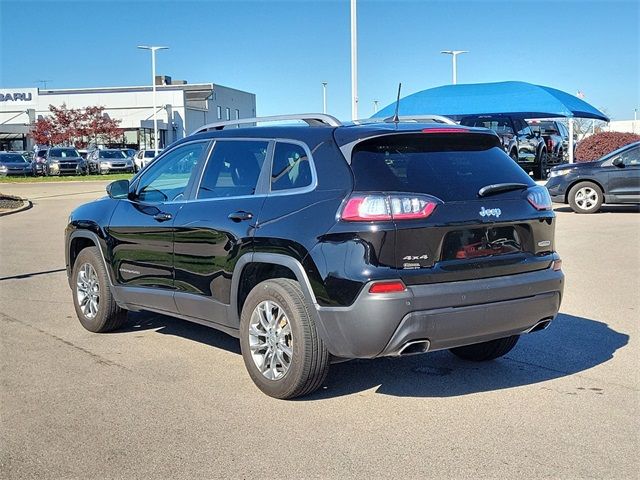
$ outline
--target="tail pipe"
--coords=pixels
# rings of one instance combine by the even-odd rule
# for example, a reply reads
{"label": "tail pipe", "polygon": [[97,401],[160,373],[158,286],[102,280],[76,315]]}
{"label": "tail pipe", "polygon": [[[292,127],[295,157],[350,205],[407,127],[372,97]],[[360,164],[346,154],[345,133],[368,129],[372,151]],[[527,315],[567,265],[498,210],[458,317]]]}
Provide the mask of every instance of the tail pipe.
{"label": "tail pipe", "polygon": [[532,327],[523,333],[531,333],[539,331],[544,330],[549,326],[553,319],[552,317],[548,318],[543,319],[538,322]]}
{"label": "tail pipe", "polygon": [[423,353],[427,352],[430,346],[429,340],[423,339],[408,342],[399,350],[398,355],[403,356]]}

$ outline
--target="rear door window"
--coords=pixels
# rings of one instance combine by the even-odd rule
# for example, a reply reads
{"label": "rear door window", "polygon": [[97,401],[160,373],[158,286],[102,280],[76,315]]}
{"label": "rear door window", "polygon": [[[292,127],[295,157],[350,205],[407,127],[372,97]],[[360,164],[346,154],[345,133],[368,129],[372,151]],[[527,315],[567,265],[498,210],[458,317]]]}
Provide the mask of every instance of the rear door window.
{"label": "rear door window", "polygon": [[215,145],[213,151],[205,168],[198,192],[198,198],[230,197],[251,195],[255,193],[260,175],[267,153],[269,141],[251,140],[232,141],[218,140]]}
{"label": "rear door window", "polygon": [[[357,145],[353,152],[351,165],[355,179],[355,189],[359,191],[412,192],[432,195],[444,201],[460,201],[478,199],[478,190],[487,185],[499,183],[524,183],[531,186],[536,185],[526,173],[497,146],[497,138],[484,134],[451,134],[447,135],[427,134],[400,134],[373,138]],[[513,195],[522,192],[508,192]]]}

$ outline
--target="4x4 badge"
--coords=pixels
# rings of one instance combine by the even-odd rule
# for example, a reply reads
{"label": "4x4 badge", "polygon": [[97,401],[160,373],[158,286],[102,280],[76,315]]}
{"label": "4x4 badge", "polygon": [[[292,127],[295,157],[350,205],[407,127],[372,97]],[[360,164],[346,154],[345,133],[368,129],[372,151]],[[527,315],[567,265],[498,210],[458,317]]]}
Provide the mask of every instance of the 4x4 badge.
{"label": "4x4 badge", "polygon": [[494,216],[498,219],[501,214],[501,210],[500,208],[486,209],[482,206],[479,212],[479,214],[483,217],[487,217]]}

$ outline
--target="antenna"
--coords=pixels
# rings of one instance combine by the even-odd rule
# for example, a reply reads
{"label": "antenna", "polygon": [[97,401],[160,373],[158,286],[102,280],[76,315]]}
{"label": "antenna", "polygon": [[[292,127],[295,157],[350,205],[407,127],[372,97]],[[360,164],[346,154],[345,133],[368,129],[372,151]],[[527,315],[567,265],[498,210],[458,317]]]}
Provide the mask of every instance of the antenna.
{"label": "antenna", "polygon": [[394,116],[392,120],[395,124],[399,123],[399,105],[401,89],[401,83],[400,81],[398,88],[397,99],[396,103]]}

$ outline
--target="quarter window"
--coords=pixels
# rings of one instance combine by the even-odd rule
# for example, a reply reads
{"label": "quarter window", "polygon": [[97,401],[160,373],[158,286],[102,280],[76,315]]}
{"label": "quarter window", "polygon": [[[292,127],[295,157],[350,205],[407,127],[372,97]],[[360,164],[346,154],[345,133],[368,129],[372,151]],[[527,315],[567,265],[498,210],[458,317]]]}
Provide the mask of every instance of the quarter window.
{"label": "quarter window", "polygon": [[300,145],[288,143],[278,142],[275,149],[272,167],[271,178],[271,191],[278,191],[290,189],[301,188],[311,185],[312,181],[310,160],[305,150]]}
{"label": "quarter window", "polygon": [[190,179],[205,149],[208,142],[198,142],[184,145],[176,148],[164,156],[153,162],[142,178],[138,187],[138,199],[147,202],[164,202],[177,200],[183,196]]}
{"label": "quarter window", "polygon": [[263,164],[267,154],[268,142],[247,140],[237,141],[223,141],[217,141],[205,169],[198,193],[198,198],[213,198],[251,195],[255,193]]}

